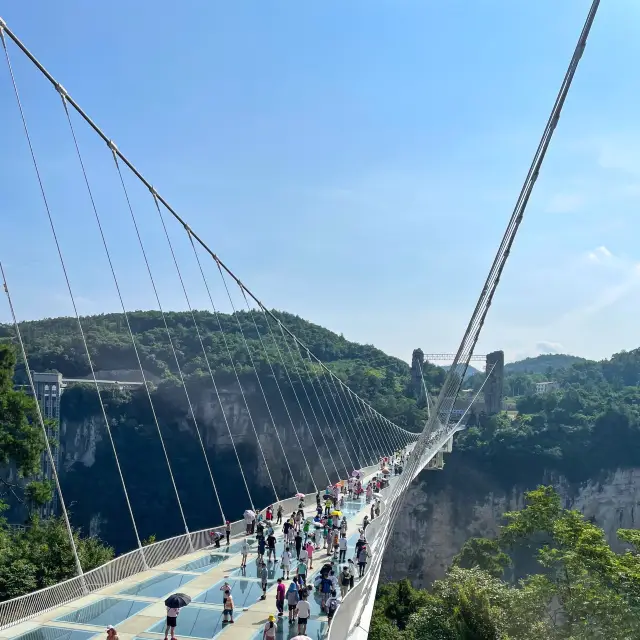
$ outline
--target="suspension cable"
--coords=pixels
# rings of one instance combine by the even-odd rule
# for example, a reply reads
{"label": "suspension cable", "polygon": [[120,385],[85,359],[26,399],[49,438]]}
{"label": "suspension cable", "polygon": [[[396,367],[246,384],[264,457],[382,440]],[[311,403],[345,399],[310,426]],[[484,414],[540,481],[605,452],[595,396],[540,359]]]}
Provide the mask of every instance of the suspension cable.
{"label": "suspension cable", "polygon": [[[353,467],[355,469],[354,463],[341,430],[338,425],[333,411],[329,402],[328,397],[322,384],[322,379],[324,378],[324,374],[321,376],[316,370],[316,378],[318,381],[318,385],[320,388],[326,404],[337,431],[342,441],[344,449],[350,463]],[[337,404],[334,403],[338,417],[339,417],[344,429],[344,422],[341,415],[339,414]],[[312,361],[309,351],[307,351],[307,357],[310,362]],[[347,476],[349,476],[349,472],[347,469]],[[349,436],[348,432],[346,436]]]}
{"label": "suspension cable", "polygon": [[[232,314],[235,319],[246,350],[252,366],[266,407],[272,424],[273,428],[276,429],[274,418],[269,404],[251,351],[240,322],[238,314],[225,278],[222,270],[218,264],[219,272],[232,309]],[[280,502],[276,488],[261,444],[258,435],[254,422],[251,419],[252,424],[263,461],[276,498],[276,502]]]}
{"label": "suspension cable", "polygon": [[[110,139],[69,94],[65,92],[67,101],[94,131],[112,150],[140,182],[146,186],[166,209],[183,227],[188,228],[187,224],[182,218],[160,194],[154,189],[152,185],[136,168],[132,163],[117,147],[113,146]],[[275,315],[271,310],[267,309],[251,290],[247,288],[231,270],[190,227],[189,232],[193,239],[216,261],[218,268],[225,271],[247,294],[255,303],[279,325],[282,332],[287,333],[302,349],[307,348]],[[50,83],[57,89],[61,85],[57,81],[34,55],[11,30],[4,22],[0,20],[0,25],[11,39]],[[316,357],[313,356],[320,366],[331,375],[333,375],[330,369]],[[338,381],[341,386],[345,385],[338,377]]]}
{"label": "suspension cable", "polygon": [[105,407],[103,402],[86,338],[71,285],[62,251],[46,194],[29,132],[25,114],[23,109],[4,34],[3,26],[0,22],[0,34],[13,87],[32,161],[39,185],[41,195],[58,255],[64,277],[78,326],[85,353],[87,358],[105,426],[112,446],[117,467],[122,483],[138,546],[144,566],[146,566],[146,560],[131,507],[121,471]]}
{"label": "suspension cable", "polygon": [[[240,288],[243,296],[251,319],[255,328],[261,345],[267,362],[273,376],[279,394],[291,423],[293,430],[295,428],[287,407],[285,399],[278,380],[278,377],[274,369],[261,333],[250,305],[243,288]],[[273,426],[286,464],[294,484],[295,493],[298,493],[298,489],[293,472],[291,467],[276,425],[274,422]]]}
{"label": "suspension cable", "polygon": [[[40,406],[25,347],[17,319],[4,269],[0,260],[0,274],[2,278],[4,291],[7,297],[14,327],[25,365],[25,369],[34,399],[34,404],[38,420],[43,436],[46,455],[50,464],[55,485],[60,501],[61,508],[75,564],[77,574],[81,581],[83,593],[87,594],[88,592],[73,532],[61,487],[58,474],[44,420]],[[0,38],[4,41],[0,24]]]}
{"label": "suspension cable", "polygon": [[[303,417],[320,463],[323,469],[329,483],[331,483],[330,477],[314,438],[311,426],[304,411],[301,404],[299,403],[301,408]],[[293,353],[286,339],[282,324],[278,322],[284,344],[287,350],[288,354],[301,386],[304,391],[304,384],[295,364]]]}
{"label": "suspension cable", "polygon": [[[262,310],[268,329],[277,352],[284,369],[289,385],[293,393],[307,427],[311,431],[298,396],[291,378],[285,361],[279,346],[275,333],[274,333],[267,315]],[[315,491],[317,492],[318,489],[302,445],[286,402],[284,402],[285,408],[291,422],[293,432],[299,447],[304,462]]]}
{"label": "suspension cable", "polygon": [[[303,388],[311,409],[314,418],[318,427],[321,436],[330,459],[336,473],[337,479],[338,481],[340,478],[340,474],[327,441],[324,435],[324,430],[323,430],[314,408],[310,397],[306,389],[306,385],[303,384]],[[315,393],[315,389],[311,375],[305,365],[305,361],[300,350],[298,343],[294,342],[298,355],[309,380],[310,385]],[[317,393],[315,397],[319,400]],[[324,416],[324,411],[322,411],[322,412]],[[321,404],[320,409],[322,410]],[[328,423],[327,426],[329,428]]]}
{"label": "suspension cable", "polygon": [[[317,372],[314,371],[313,364],[307,352],[307,359],[304,358],[299,348],[298,348],[304,367],[307,372],[311,387],[321,412],[328,431],[334,443],[336,451],[345,470],[346,476],[348,479],[349,472],[339,447],[338,442],[331,428],[330,422],[325,411],[314,383],[314,377],[317,383]],[[330,411],[330,407],[327,406],[335,427],[339,432],[339,430],[332,412]],[[341,478],[338,471],[338,478]]]}
{"label": "suspension cable", "polygon": [[[448,373],[431,416],[417,442],[411,457],[409,473],[395,485],[389,500],[392,506],[382,517],[382,523],[375,541],[380,540],[380,553],[373,558],[366,580],[371,590],[380,568],[382,551],[386,545],[392,527],[403,502],[402,497],[418,466],[441,415],[441,409],[446,402],[445,408],[447,420],[443,426],[448,430],[448,419],[461,381],[456,379],[458,365],[462,362],[462,378],[474,349],[496,289],[524,214],[531,193],[541,167],[578,65],[586,46],[586,42],[599,7],[599,0],[593,0],[573,55],[530,169],[497,253],[451,368]],[[364,608],[360,604],[355,623],[359,626]]]}
{"label": "suspension cable", "polygon": [[[375,455],[373,452],[373,444],[368,439],[363,437],[362,429],[359,425],[354,408],[345,389],[349,388],[342,385],[338,386],[332,376],[330,379],[334,387],[336,395],[340,403],[343,407],[345,411],[345,415],[351,414],[351,427],[353,431],[355,440],[358,442],[360,452],[364,462],[363,467],[368,466],[367,462],[375,460]],[[341,390],[344,398],[340,394]]]}
{"label": "suspension cable", "polygon": [[[137,349],[125,307],[119,284],[106,241],[97,207],[75,131],[66,102],[64,90],[61,86],[59,91],[81,170],[101,238],[123,312],[125,317],[131,340],[137,355]],[[145,566],[147,566],[144,552],[127,489],[109,422],[106,417],[105,411],[105,425],[113,452],[118,474],[121,482],[127,506],[136,538]],[[139,356],[138,361],[144,381],[144,375]]]}
{"label": "suspension cable", "polygon": [[[358,443],[357,451],[362,459],[362,463],[358,459],[358,468],[367,467],[367,460],[370,454],[369,449],[370,444],[367,440],[362,438],[362,433],[357,424],[357,420],[354,411],[342,386],[339,387],[333,377],[329,375],[329,380],[333,386],[332,396],[335,392],[334,398],[337,398],[343,410],[347,420],[347,423],[351,422],[351,430],[353,433],[353,440]],[[339,394],[341,389],[345,399]],[[363,440],[365,445],[363,448]],[[354,451],[356,450],[354,443]]]}

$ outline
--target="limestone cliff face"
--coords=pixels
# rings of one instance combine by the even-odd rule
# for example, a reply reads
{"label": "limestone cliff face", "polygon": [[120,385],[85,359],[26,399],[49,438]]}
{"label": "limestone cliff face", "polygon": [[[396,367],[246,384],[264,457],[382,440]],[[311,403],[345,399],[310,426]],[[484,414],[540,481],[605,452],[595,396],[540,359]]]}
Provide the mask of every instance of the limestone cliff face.
{"label": "limestone cliff face", "polygon": [[578,510],[603,528],[612,547],[618,551],[623,548],[615,536],[618,528],[637,528],[640,523],[640,468],[594,471],[593,478],[574,484],[561,475],[547,474],[523,484],[507,486],[490,472],[455,463],[455,451],[442,472],[423,472],[411,486],[394,531],[394,544],[389,545],[381,573],[385,579],[409,578],[417,586],[424,586],[443,576],[453,557],[469,537],[492,537],[497,534],[504,512],[524,507],[524,493],[541,484],[553,484],[564,499],[564,507]]}
{"label": "limestone cliff face", "polygon": [[[320,416],[319,408],[304,404],[301,409],[294,398],[287,398],[288,413],[276,389],[264,388],[270,403],[268,409],[259,386],[253,381],[243,381],[242,391],[235,382],[218,385],[219,401],[210,383],[189,391],[196,421],[192,419],[183,390],[166,390],[153,396],[154,406],[189,529],[194,530],[220,525],[221,517],[196,429],[196,422],[221,499],[226,517],[237,520],[250,505],[238,462],[240,458],[253,503],[259,508],[274,500],[273,484],[280,499],[292,495],[296,488],[305,492],[313,490],[306,464],[300,452],[301,445],[318,488],[326,485],[327,477],[316,451],[317,445],[325,462],[334,474],[320,430],[316,427],[309,428],[314,410]],[[61,408],[60,447],[61,481],[66,502],[70,504],[74,523],[114,544],[119,551],[132,547],[132,528],[103,415],[96,398],[87,397],[87,390],[78,390],[74,395],[69,392]],[[184,531],[153,416],[146,394],[142,391],[133,395],[105,401],[105,409],[141,538],[154,533],[159,539]],[[341,476],[346,471],[333,451]],[[295,478],[295,486],[289,468]]]}

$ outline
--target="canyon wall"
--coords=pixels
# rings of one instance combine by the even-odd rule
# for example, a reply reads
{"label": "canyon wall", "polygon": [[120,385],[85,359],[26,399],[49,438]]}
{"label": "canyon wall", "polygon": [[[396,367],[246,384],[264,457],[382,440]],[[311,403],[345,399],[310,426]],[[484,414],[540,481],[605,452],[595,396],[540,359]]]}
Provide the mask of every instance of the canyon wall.
{"label": "canyon wall", "polygon": [[393,534],[393,542],[387,549],[382,570],[382,580],[394,580],[408,578],[417,586],[426,586],[442,576],[468,537],[495,537],[503,520],[502,515],[507,511],[517,510],[524,506],[524,493],[542,484],[552,484],[559,492],[566,508],[576,509],[604,529],[610,544],[618,551],[623,548],[615,536],[618,528],[637,528],[640,520],[640,468],[601,470],[594,469],[592,478],[571,482],[564,475],[548,473],[512,484],[507,483],[504,476],[488,468],[474,465],[463,454],[456,455],[455,447],[443,471],[423,471],[410,487]]}

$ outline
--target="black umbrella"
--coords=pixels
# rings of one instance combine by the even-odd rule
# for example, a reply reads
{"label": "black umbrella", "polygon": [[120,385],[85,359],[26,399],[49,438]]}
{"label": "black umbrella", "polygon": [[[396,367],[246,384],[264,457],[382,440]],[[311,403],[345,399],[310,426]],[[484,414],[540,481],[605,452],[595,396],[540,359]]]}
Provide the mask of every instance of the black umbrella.
{"label": "black umbrella", "polygon": [[181,608],[187,606],[191,601],[191,597],[185,594],[181,593],[175,593],[167,598],[164,603],[167,607],[174,608]]}

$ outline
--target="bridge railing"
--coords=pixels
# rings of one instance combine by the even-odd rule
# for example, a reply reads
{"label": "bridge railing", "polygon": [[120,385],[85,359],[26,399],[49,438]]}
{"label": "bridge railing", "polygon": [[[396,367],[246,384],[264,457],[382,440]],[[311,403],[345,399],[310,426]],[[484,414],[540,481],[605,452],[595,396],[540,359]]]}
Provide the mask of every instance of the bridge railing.
{"label": "bridge railing", "polygon": [[[172,560],[206,548],[211,545],[210,532],[215,529],[221,529],[223,524],[163,540],[123,554],[104,564],[82,575],[19,597],[0,603],[0,630],[31,618],[133,576],[146,570],[155,568]],[[299,505],[299,499],[291,496],[273,505],[282,504],[284,515],[288,516]],[[241,536],[246,530],[244,519],[231,522],[231,534],[235,537]],[[315,492],[305,495],[305,503],[307,507],[315,504]],[[363,469],[366,477],[377,472],[378,466],[374,465]],[[224,552],[224,546],[219,550]]]}
{"label": "bridge railing", "polygon": [[[361,579],[347,594],[340,604],[330,628],[328,640],[346,640],[351,637],[365,639],[368,633],[368,627],[373,610],[380,569],[379,564],[377,570],[372,567],[369,571],[376,571],[377,575],[373,576],[365,574],[366,579]],[[383,495],[386,499],[382,505],[380,517],[375,518],[367,528],[367,540],[371,551],[373,555],[384,553],[385,543],[377,534],[385,522],[385,513],[392,506],[392,502],[400,496],[394,497],[394,486],[382,490]],[[425,468],[428,463],[455,433],[463,429],[458,425],[454,428],[440,425],[439,429],[430,438],[431,444],[423,456],[418,467],[413,475],[412,480]],[[361,626],[354,630],[354,625],[359,618]],[[392,535],[390,530],[387,535]]]}

